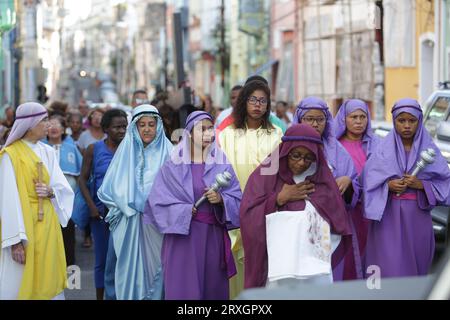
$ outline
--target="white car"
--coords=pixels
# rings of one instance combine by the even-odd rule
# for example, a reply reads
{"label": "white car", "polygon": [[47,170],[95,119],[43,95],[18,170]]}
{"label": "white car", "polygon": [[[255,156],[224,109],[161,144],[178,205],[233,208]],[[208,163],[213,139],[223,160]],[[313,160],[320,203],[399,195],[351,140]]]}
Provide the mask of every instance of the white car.
{"label": "white car", "polygon": [[424,107],[424,123],[425,127],[433,137],[436,144],[445,158],[450,164],[450,86],[449,88],[450,82],[446,82],[442,84],[443,88],[434,92],[427,100]]}
{"label": "white car", "polygon": [[383,138],[392,130],[393,126],[392,122],[382,121],[372,120],[371,125],[373,130],[375,134]]}

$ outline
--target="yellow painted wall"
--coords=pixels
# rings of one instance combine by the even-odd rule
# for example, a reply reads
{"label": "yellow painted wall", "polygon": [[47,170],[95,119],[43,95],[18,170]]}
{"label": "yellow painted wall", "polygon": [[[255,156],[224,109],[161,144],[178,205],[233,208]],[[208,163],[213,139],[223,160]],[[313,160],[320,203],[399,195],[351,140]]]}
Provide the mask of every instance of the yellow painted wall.
{"label": "yellow painted wall", "polygon": [[391,121],[391,109],[395,102],[400,99],[408,97],[411,98],[418,99],[419,71],[419,69],[415,67],[409,68],[386,68],[385,73],[385,108],[386,120]]}
{"label": "yellow painted wall", "polygon": [[385,68],[385,112],[387,121],[391,121],[391,109],[396,101],[402,98],[411,98],[418,99],[419,89],[419,64],[420,58],[419,56],[420,36],[428,32],[434,32],[434,1],[422,0],[416,0],[416,19],[415,24],[416,28],[415,49],[415,67],[405,68]]}

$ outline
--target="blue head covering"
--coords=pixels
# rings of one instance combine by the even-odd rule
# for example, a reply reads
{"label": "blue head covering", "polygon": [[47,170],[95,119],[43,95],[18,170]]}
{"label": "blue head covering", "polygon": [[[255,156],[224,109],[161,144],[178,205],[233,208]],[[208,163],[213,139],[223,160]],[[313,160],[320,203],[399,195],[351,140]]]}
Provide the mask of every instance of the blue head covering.
{"label": "blue head covering", "polygon": [[343,146],[338,142],[334,133],[333,118],[325,101],[317,97],[307,97],[301,101],[296,110],[293,120],[293,124],[301,123],[302,119],[307,112],[313,110],[321,110],[326,118],[326,126],[322,136],[326,158],[331,167],[335,178],[347,176],[353,179],[357,174],[350,156]]}
{"label": "blue head covering", "polygon": [[[107,205],[109,209],[116,208],[121,212],[127,216],[131,216],[139,212],[143,212],[146,199],[155,177],[160,168],[168,158],[173,147],[170,141],[165,137],[162,120],[156,108],[150,105],[141,105],[133,110],[132,117],[132,121],[128,127],[126,135],[117,150],[105,176],[103,183],[98,192],[99,199]],[[154,139],[145,149],[136,124],[141,117],[150,116],[157,118],[157,131]]]}
{"label": "blue head covering", "polygon": [[358,110],[363,111],[366,115],[368,120],[367,127],[362,140],[364,145],[365,150],[367,155],[370,155],[372,151],[376,146],[379,139],[372,131],[370,114],[369,109],[367,105],[364,101],[357,99],[349,99],[344,102],[339,109],[334,120],[334,131],[337,139],[339,140],[346,132],[346,117],[350,114]]}
{"label": "blue head covering", "polygon": [[365,215],[368,219],[377,220],[381,220],[385,209],[389,193],[388,187],[386,181],[392,178],[400,178],[406,173],[411,174],[423,150],[430,148],[434,149],[436,153],[435,163],[429,165],[418,174],[418,178],[425,183],[431,183],[434,196],[436,199],[437,203],[430,203],[430,206],[445,202],[448,198],[450,194],[450,171],[446,161],[428,133],[423,126],[423,114],[420,105],[415,99],[400,99],[392,108],[393,122],[402,113],[407,113],[418,119],[418,127],[414,139],[412,147],[407,157],[401,137],[394,129],[384,138],[367,162],[363,174],[364,195],[365,203]]}

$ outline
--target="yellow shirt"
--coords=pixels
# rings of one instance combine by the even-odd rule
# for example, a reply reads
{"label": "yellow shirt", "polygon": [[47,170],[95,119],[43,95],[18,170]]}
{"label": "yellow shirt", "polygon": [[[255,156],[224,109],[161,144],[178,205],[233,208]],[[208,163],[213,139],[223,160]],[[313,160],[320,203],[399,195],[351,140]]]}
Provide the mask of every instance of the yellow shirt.
{"label": "yellow shirt", "polygon": [[281,141],[283,134],[281,129],[275,126],[271,131],[262,128],[254,129],[248,129],[244,130],[240,129],[235,129],[234,126],[230,126],[220,133],[219,139],[222,150],[224,151],[234,170],[240,183],[241,188],[243,192],[250,175],[270,154]]}
{"label": "yellow shirt", "polygon": [[[269,131],[262,128],[254,129],[235,129],[234,126],[229,126],[220,133],[219,140],[222,149],[226,155],[234,170],[240,184],[241,189],[243,192],[250,176],[253,172],[272,152],[279,144],[283,135],[282,131],[278,126]],[[237,275],[230,280],[230,299],[236,298],[243,289],[244,277],[244,253],[240,231],[241,230],[237,229],[229,232],[230,237],[232,244],[232,251],[235,259],[237,270]]]}

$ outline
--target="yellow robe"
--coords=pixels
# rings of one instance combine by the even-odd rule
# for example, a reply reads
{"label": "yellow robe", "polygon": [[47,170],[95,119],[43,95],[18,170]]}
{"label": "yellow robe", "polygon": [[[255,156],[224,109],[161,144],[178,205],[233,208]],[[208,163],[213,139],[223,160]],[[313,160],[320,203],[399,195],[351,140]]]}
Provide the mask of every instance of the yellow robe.
{"label": "yellow robe", "polygon": [[[61,293],[66,287],[67,279],[65,254],[61,228],[58,218],[52,203],[49,199],[43,199],[44,216],[43,221],[38,221],[38,199],[33,181],[38,179],[37,164],[40,160],[37,156],[23,141],[19,140],[1,151],[0,158],[5,151],[10,158],[14,168],[21,205],[26,234],[28,240],[25,248],[26,258],[18,299],[26,300],[33,299],[44,299],[49,300]],[[43,183],[48,185],[51,179],[44,165],[43,168]]]}
{"label": "yellow robe", "polygon": [[[232,165],[240,184],[241,189],[243,192],[250,176],[253,172],[270,154],[281,141],[283,134],[282,130],[278,126],[270,131],[260,128],[243,130],[235,129],[234,126],[229,126],[219,134],[219,139],[220,145]],[[244,279],[244,252],[241,238],[240,229],[229,231],[232,244],[232,250],[237,269],[237,275],[230,279],[230,299],[236,298],[243,289]]]}

